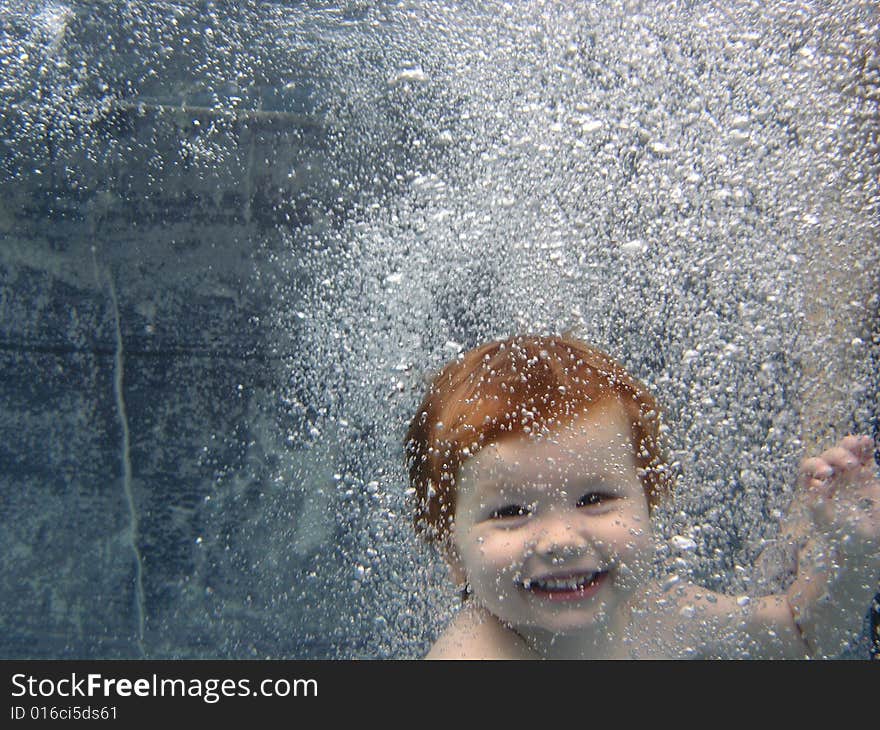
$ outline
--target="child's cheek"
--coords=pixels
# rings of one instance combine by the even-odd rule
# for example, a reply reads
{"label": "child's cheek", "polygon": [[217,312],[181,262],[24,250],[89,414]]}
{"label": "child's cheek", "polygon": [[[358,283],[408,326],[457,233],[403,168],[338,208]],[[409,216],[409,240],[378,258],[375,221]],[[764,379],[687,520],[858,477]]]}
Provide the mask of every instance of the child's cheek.
{"label": "child's cheek", "polygon": [[650,537],[643,530],[639,530],[626,543],[624,551],[621,555],[619,573],[622,585],[628,589],[634,589],[644,584],[648,579],[653,561],[653,543]]}
{"label": "child's cheek", "polygon": [[498,531],[483,536],[481,541],[476,546],[476,553],[481,565],[482,572],[497,575],[515,568],[515,561],[512,552],[513,546],[510,535],[503,531]]}

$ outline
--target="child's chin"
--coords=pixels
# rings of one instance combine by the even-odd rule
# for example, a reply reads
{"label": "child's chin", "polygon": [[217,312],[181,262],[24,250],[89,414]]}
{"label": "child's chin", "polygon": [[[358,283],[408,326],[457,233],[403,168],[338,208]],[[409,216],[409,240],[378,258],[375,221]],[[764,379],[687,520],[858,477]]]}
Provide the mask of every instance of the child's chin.
{"label": "child's chin", "polygon": [[535,617],[533,627],[549,633],[562,635],[583,633],[583,631],[605,626],[608,620],[608,608],[605,602],[587,609],[581,607],[574,609],[559,611],[555,615]]}

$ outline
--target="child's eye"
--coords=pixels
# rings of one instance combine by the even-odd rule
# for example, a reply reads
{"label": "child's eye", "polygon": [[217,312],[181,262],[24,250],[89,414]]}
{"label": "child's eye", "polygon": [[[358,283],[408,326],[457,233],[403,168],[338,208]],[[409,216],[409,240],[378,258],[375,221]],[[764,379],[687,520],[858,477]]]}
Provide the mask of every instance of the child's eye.
{"label": "child's eye", "polygon": [[594,492],[589,492],[580,498],[577,503],[577,507],[595,506],[612,501],[615,497],[612,495],[606,493]]}
{"label": "child's eye", "polygon": [[490,514],[490,518],[494,519],[503,518],[520,517],[528,515],[529,511],[526,507],[519,505],[508,505],[499,509],[495,510]]}

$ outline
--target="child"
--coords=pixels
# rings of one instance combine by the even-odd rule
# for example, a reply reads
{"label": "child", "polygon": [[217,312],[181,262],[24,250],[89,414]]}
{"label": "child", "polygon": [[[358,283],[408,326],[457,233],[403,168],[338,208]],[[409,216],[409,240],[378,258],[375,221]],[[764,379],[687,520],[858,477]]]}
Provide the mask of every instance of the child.
{"label": "child", "polygon": [[671,489],[672,477],[661,448],[659,411],[652,396],[612,358],[572,338],[520,336],[477,347],[446,366],[435,379],[406,434],[410,478],[418,499],[416,527],[441,548],[455,582],[466,586],[464,605],[430,650],[427,658],[504,658],[819,657],[836,655],[861,627],[862,616],[873,595],[880,564],[880,482],[874,472],[870,437],[848,437],[819,457],[802,462],[800,476],[805,512],[795,523],[799,571],[785,594],[755,598],[725,596],[671,577],[651,580],[654,550],[650,512]]}

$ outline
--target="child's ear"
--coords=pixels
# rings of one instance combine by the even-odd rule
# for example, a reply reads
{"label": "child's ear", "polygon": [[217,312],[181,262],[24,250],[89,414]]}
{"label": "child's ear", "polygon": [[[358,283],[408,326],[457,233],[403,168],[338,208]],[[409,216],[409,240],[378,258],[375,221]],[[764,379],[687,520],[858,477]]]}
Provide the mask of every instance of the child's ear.
{"label": "child's ear", "polygon": [[467,583],[467,575],[463,565],[457,556],[448,556],[447,561],[449,568],[450,577],[455,584],[460,586]]}

